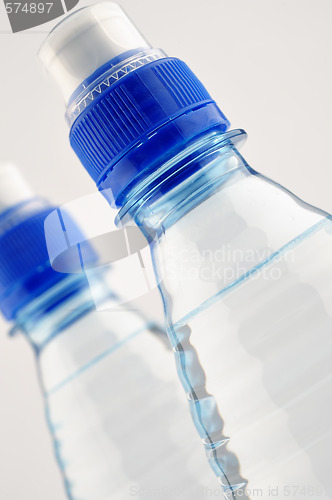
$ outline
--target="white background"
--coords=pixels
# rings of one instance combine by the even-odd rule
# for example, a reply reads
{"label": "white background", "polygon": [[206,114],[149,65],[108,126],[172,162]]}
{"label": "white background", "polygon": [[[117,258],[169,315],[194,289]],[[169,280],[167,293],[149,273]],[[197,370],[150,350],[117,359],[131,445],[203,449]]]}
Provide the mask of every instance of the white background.
{"label": "white background", "polygon": [[[232,123],[233,128],[244,128],[250,136],[242,152],[252,167],[284,185],[306,201],[332,212],[331,186],[332,182],[331,148],[332,124],[332,33],[331,28],[332,0],[192,0],[124,0],[119,2],[154,46],[163,48],[168,54],[184,59],[201,79]],[[37,192],[60,204],[93,192],[95,187],[70,148],[62,98],[43,72],[35,54],[51,26],[47,25],[19,34],[11,34],[3,5],[0,5],[0,94],[1,98],[0,127],[0,160],[10,160],[18,164]],[[7,338],[8,324],[0,320],[0,500],[64,500],[65,496],[45,422],[32,351],[23,337]],[[80,1],[80,7],[88,3]]]}

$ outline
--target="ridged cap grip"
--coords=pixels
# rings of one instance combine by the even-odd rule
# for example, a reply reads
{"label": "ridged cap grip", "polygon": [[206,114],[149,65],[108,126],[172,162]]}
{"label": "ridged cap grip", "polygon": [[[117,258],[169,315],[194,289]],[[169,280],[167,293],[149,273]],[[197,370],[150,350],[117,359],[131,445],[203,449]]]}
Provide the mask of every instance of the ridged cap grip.
{"label": "ridged cap grip", "polygon": [[[93,101],[89,105],[85,111],[75,120],[70,132],[70,141],[73,148],[82,163],[95,182],[99,185],[105,175],[109,173],[113,165],[131,149],[135,144],[148,140],[148,136],[167,123],[195,108],[214,102],[204,86],[183,61],[173,58],[163,58],[140,68],[124,77]],[[227,120],[222,114],[221,120],[228,124]]]}

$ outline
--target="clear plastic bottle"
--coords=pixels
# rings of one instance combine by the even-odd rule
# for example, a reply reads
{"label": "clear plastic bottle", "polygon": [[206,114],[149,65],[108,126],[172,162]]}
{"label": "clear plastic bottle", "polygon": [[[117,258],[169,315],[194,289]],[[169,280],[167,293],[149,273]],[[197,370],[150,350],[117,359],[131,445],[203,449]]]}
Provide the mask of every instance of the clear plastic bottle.
{"label": "clear plastic bottle", "polygon": [[[104,3],[77,12],[55,28],[41,50],[41,57],[69,99],[67,109],[71,145],[100,190],[113,206],[119,208],[118,225],[136,222],[150,243],[155,270],[164,304],[169,334],[176,360],[178,373],[188,399],[192,418],[205,447],[209,464],[219,479],[225,498],[274,498],[285,499],[332,498],[331,464],[332,414],[332,223],[329,215],[306,204],[288,191],[250,168],[237,149],[245,134],[242,130],[226,131],[229,123],[197,78],[183,62],[137,43],[135,54],[115,47],[114,15]],[[93,48],[83,54],[75,44],[82,33]],[[150,49],[157,59],[136,64],[145,57]],[[65,69],[73,68],[70,83]],[[107,32],[107,41],[96,34]],[[124,23],[122,33],[124,39],[127,27]],[[92,52],[103,57],[92,57]]]}
{"label": "clear plastic bottle", "polygon": [[[49,203],[35,197],[16,169],[9,165],[0,167],[1,192],[0,229],[0,305],[2,314],[13,323],[12,333],[23,333],[34,350],[42,391],[44,396],[46,417],[53,437],[55,454],[62,471],[68,498],[74,500],[97,500],[122,499],[131,497],[164,499],[201,498],[204,488],[217,488],[216,480],[212,477],[203,452],[196,444],[196,434],[179,389],[175,370],[172,364],[173,356],[165,333],[154,324],[149,324],[139,312],[119,305],[118,298],[109,289],[98,269],[88,282],[84,274],[63,274],[53,271],[48,258],[44,234],[44,220],[54,209]],[[100,304],[107,300],[108,310],[96,310],[94,299]],[[91,248],[91,259],[97,258]]]}
{"label": "clear plastic bottle", "polygon": [[[307,205],[283,188],[251,170],[240,155],[230,133],[218,143],[215,137],[207,138],[197,157],[202,153],[209,159],[200,170],[162,196],[155,197],[155,193],[141,206],[128,196],[128,211],[144,232],[155,235],[150,247],[158,277],[180,378],[187,395],[195,425],[206,447],[209,463],[221,481],[226,497],[236,498],[260,496],[264,498],[332,498],[332,484],[330,475],[332,440],[332,340],[332,218]],[[164,188],[172,181],[166,178]]]}

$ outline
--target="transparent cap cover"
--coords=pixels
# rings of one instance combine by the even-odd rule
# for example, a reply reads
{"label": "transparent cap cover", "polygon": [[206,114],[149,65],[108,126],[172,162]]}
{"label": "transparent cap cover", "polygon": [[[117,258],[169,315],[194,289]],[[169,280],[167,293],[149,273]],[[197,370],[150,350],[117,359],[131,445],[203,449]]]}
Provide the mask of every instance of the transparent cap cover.
{"label": "transparent cap cover", "polygon": [[67,102],[72,94],[86,78],[90,76],[100,67],[112,59],[132,49],[145,48],[150,48],[150,46],[124,12],[117,4],[110,2],[101,2],[91,6],[78,10],[66,18],[53,29],[39,51],[39,56],[46,68],[60,88]]}
{"label": "transparent cap cover", "polygon": [[17,205],[34,197],[34,194],[30,187],[16,166],[10,163],[0,163],[0,215],[7,210]]}

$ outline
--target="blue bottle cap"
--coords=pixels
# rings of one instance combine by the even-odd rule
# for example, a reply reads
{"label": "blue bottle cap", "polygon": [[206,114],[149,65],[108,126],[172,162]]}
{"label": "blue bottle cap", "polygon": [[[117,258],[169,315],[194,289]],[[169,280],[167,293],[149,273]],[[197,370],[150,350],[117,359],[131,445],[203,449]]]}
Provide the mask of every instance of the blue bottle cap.
{"label": "blue bottle cap", "polygon": [[[200,81],[183,61],[166,55],[158,49],[152,49],[119,6],[110,2],[101,2],[75,12],[54,28],[40,50],[40,57],[51,75],[60,87],[68,105],[67,118],[70,124],[70,144],[99,189],[111,189],[113,205],[121,206],[122,194],[138,176],[147,175],[169,151],[180,150],[196,137],[215,129],[224,133],[229,126],[229,122]],[[140,148],[144,149],[147,160],[142,162]]]}
{"label": "blue bottle cap", "polygon": [[[37,297],[67,277],[68,274],[55,271],[51,265],[45,238],[44,225],[45,220],[56,208],[43,199],[35,197],[23,178],[14,166],[6,164],[0,167],[0,309],[6,319],[13,320],[21,309]],[[53,228],[54,238],[57,238],[57,228]],[[92,256],[96,261],[96,255],[92,252]],[[48,232],[52,232],[50,226]]]}

